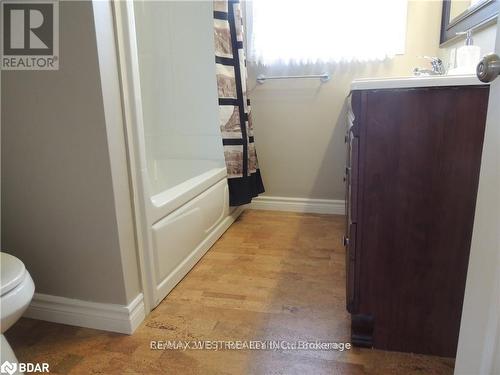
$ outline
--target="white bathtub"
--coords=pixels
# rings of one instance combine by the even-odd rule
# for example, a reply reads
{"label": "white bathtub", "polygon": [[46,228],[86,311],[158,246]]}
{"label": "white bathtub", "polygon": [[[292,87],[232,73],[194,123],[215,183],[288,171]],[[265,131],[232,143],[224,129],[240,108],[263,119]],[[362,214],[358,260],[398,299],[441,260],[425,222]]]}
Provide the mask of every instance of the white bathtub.
{"label": "white bathtub", "polygon": [[156,160],[152,162],[149,168],[148,177],[151,196],[151,204],[149,210],[151,223],[154,223],[197,196],[219,181],[226,179],[227,174],[226,169],[221,161],[207,160],[194,160],[173,159],[169,160]]}
{"label": "white bathtub", "polygon": [[151,197],[148,214],[151,231],[152,264],[156,289],[155,296],[155,305],[159,303],[185,275],[223,233],[234,220],[235,215],[231,215],[229,207],[229,198],[225,167],[220,167],[220,163],[205,160],[196,162],[192,160],[157,160],[153,170],[148,173],[150,177],[150,190],[155,193]]}

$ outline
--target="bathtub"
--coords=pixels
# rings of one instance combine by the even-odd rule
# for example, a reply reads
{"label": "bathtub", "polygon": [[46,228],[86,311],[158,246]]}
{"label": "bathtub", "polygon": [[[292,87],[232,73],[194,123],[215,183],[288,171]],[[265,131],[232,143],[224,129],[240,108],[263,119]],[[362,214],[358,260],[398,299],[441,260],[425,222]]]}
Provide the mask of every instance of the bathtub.
{"label": "bathtub", "polygon": [[149,183],[151,198],[149,210],[149,216],[152,224],[156,222],[178,208],[197,196],[221,180],[225,180],[227,175],[226,168],[222,161],[208,160],[195,160],[171,159],[169,160],[155,160],[149,165],[147,176]]}
{"label": "bathtub", "polygon": [[152,264],[155,288],[155,306],[161,301],[196,263],[234,221],[238,213],[230,211],[226,167],[222,166],[220,161],[202,160],[155,160],[149,169],[148,174],[151,196],[147,213],[150,230],[150,245],[152,249]]}

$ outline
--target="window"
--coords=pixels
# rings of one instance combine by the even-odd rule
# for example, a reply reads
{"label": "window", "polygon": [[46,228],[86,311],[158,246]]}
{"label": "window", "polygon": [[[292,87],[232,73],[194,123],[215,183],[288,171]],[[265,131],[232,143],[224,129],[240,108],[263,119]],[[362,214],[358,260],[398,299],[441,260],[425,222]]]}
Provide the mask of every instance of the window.
{"label": "window", "polygon": [[249,22],[249,60],[262,65],[287,64],[306,64],[339,62],[381,60],[404,52],[406,35],[407,13],[407,0],[338,0],[255,0],[247,2],[247,10]]}

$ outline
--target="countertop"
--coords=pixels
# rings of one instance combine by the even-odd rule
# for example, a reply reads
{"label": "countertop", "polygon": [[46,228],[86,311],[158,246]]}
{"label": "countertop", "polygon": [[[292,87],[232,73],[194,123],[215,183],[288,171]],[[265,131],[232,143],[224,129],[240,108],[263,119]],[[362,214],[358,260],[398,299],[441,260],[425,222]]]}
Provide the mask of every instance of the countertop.
{"label": "countertop", "polygon": [[389,89],[406,88],[432,87],[447,86],[460,86],[483,85],[487,85],[487,83],[483,83],[474,75],[450,75],[448,76],[418,76],[404,77],[382,78],[376,78],[360,79],[352,81],[351,86],[351,90]]}

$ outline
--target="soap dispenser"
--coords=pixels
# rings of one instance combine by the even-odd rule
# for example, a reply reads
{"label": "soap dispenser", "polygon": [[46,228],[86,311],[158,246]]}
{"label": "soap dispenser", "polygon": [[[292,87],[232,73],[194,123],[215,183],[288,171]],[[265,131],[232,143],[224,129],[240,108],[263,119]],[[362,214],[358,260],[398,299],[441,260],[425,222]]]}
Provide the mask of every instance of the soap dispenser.
{"label": "soap dispenser", "polygon": [[466,35],[465,45],[458,48],[456,54],[457,70],[462,74],[474,74],[476,70],[476,67],[481,57],[481,51],[479,46],[473,45],[472,30],[467,30],[469,31],[458,33],[456,35]]}

